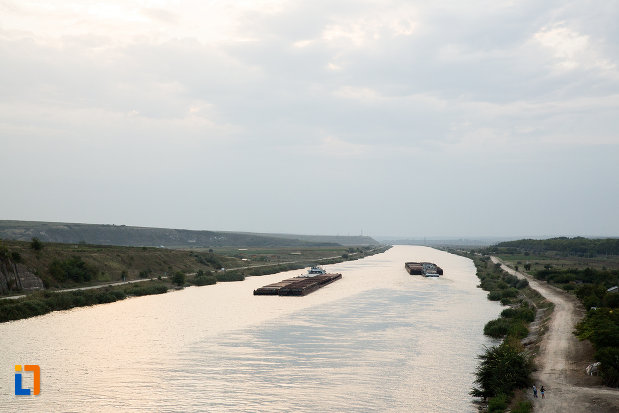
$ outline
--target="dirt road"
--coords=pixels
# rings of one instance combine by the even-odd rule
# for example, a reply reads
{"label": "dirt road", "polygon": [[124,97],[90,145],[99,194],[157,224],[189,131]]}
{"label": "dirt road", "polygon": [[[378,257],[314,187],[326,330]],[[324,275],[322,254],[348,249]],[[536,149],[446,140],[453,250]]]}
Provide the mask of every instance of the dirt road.
{"label": "dirt road", "polygon": [[585,372],[586,366],[593,362],[591,346],[589,342],[582,342],[572,333],[576,324],[584,315],[584,310],[576,298],[544,282],[539,281],[528,275],[514,270],[507,266],[496,257],[491,257],[494,263],[501,263],[504,270],[520,278],[527,278],[531,287],[536,290],[555,305],[548,329],[542,340],[539,353],[536,358],[536,363],[539,369],[533,376],[538,389],[543,385],[546,390],[545,399],[532,399],[535,412],[554,413],[581,412],[610,413],[619,413],[619,390],[601,386],[599,378],[587,376]]}

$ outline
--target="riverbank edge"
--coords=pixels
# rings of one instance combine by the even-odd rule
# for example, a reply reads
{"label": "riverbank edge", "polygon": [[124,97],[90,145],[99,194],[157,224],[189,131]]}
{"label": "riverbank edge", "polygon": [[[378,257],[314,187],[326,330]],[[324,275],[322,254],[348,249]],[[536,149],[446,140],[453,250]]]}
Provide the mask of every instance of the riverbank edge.
{"label": "riverbank edge", "polygon": [[[490,354],[492,350],[497,349],[502,346],[510,346],[525,357],[530,366],[530,370],[518,379],[527,385],[519,388],[514,388],[511,394],[502,394],[487,398],[477,399],[478,408],[480,412],[488,412],[492,413],[503,412],[508,409],[513,413],[528,413],[533,411],[533,406],[526,396],[526,392],[531,384],[531,374],[536,368],[534,362],[542,337],[547,329],[547,324],[550,319],[554,307],[552,303],[544,298],[538,291],[530,287],[527,282],[526,287],[522,289],[515,300],[524,300],[529,303],[534,302],[535,308],[535,317],[533,321],[525,323],[528,333],[524,338],[518,339],[507,335],[501,340],[501,344],[487,348],[484,354],[476,356],[481,361],[475,374],[478,376],[484,362],[484,357]],[[498,301],[495,297],[491,299],[492,291],[482,287],[483,281],[481,274],[487,270],[491,257],[462,250],[450,250],[447,251],[471,259],[476,267],[476,275],[482,282],[478,287],[488,291],[487,300]],[[501,299],[501,304],[513,309],[518,303],[506,302]],[[495,268],[503,275],[510,275],[499,266]],[[489,321],[484,329],[496,320],[500,320],[502,316],[497,319]],[[475,397],[475,389],[470,393]]]}
{"label": "riverbank edge", "polygon": [[[20,298],[0,300],[0,323],[14,321],[38,316],[57,311],[69,310],[75,308],[115,302],[131,297],[160,294],[190,286],[197,287],[216,284],[218,282],[227,282],[242,281],[249,276],[259,276],[308,267],[306,261],[298,261],[298,263],[277,264],[263,267],[258,275],[252,268],[231,269],[211,276],[193,278],[184,282],[179,286],[174,286],[172,279],[159,278],[117,285],[104,285],[96,288],[86,287],[84,289],[48,290],[37,291]],[[326,265],[349,261],[353,261],[385,252],[393,246],[385,245],[360,253],[347,255],[347,257],[332,257],[314,260],[322,265]]]}

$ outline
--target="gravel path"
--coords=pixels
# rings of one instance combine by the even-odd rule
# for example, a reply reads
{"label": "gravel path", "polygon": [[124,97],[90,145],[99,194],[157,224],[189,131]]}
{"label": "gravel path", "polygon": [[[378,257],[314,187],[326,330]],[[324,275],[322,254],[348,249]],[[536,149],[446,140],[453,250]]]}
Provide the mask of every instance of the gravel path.
{"label": "gravel path", "polygon": [[583,354],[592,354],[590,343],[581,341],[572,333],[576,324],[584,315],[584,310],[575,297],[544,282],[538,281],[531,276],[514,270],[506,265],[496,257],[491,257],[494,263],[501,263],[504,270],[520,278],[526,278],[532,287],[555,305],[547,331],[543,337],[536,360],[539,370],[532,375],[539,390],[542,385],[546,388],[546,399],[532,399],[535,411],[547,413],[586,412],[606,413],[619,412],[619,390],[599,385],[599,378],[586,376],[584,368],[595,360],[583,358]]}

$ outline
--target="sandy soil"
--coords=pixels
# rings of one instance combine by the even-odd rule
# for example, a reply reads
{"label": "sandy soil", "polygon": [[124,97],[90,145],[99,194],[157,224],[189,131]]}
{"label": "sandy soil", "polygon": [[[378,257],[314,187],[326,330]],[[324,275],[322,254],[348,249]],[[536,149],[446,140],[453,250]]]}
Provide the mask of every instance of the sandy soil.
{"label": "sandy soil", "polygon": [[528,275],[514,270],[503,264],[497,257],[492,257],[493,263],[501,262],[504,270],[519,277],[528,279],[531,287],[536,290],[555,305],[546,333],[542,338],[539,353],[536,358],[536,363],[539,369],[533,376],[538,389],[543,385],[546,390],[545,399],[531,397],[536,412],[555,412],[559,413],[578,412],[614,413],[619,412],[619,390],[602,386],[598,377],[586,376],[585,367],[594,361],[590,342],[580,340],[572,333],[576,324],[584,315],[584,310],[576,298],[544,282],[539,281]]}

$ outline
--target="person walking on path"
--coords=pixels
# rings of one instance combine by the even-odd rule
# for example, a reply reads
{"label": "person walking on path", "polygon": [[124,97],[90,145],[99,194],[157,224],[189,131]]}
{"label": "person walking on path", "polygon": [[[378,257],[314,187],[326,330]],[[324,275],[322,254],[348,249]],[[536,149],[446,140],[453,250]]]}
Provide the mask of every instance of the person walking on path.
{"label": "person walking on path", "polygon": [[532,388],[533,390],[533,394],[534,398],[538,398],[537,389],[535,385],[534,384]]}
{"label": "person walking on path", "polygon": [[543,400],[544,398],[545,390],[543,384],[540,389],[541,394],[542,398]]}

